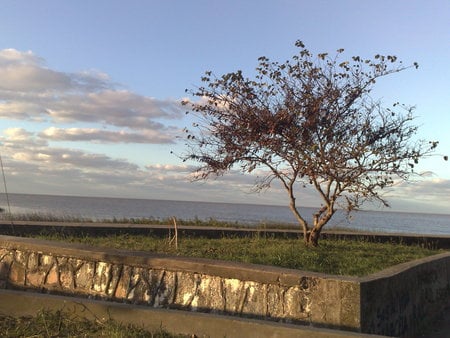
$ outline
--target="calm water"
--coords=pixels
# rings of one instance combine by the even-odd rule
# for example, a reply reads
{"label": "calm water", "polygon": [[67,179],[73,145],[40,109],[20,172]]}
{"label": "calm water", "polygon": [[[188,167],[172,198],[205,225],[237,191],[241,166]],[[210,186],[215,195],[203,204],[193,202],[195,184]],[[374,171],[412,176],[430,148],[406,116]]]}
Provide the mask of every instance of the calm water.
{"label": "calm water", "polygon": [[[98,220],[118,218],[146,218],[165,219],[173,216],[183,219],[196,219],[207,220],[211,218],[222,221],[245,223],[249,225],[274,222],[295,224],[295,220],[288,207],[244,204],[213,203],[138,199],[56,196],[42,195],[10,194],[9,198],[12,213],[20,214],[25,213],[36,213],[44,215],[50,214],[60,216],[68,216]],[[327,226],[328,229],[335,227],[375,231],[396,232],[426,234],[450,235],[450,215],[372,211],[354,212],[351,219],[347,219],[344,213],[338,212]],[[7,209],[6,196],[0,193],[0,207]],[[310,208],[300,208],[305,215],[311,215],[314,209]]]}

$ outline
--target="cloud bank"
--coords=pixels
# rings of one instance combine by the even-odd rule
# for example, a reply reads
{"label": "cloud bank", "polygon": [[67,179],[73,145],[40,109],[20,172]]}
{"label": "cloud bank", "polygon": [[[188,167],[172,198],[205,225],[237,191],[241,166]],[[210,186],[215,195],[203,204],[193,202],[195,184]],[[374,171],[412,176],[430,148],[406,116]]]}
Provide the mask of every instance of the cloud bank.
{"label": "cloud bank", "polygon": [[[151,147],[175,146],[175,138],[180,130],[175,126],[185,116],[178,100],[158,99],[124,90],[106,74],[96,71],[64,72],[48,68],[44,59],[29,51],[23,52],[12,49],[0,50],[0,127],[3,119],[6,123],[0,133],[1,153],[9,186],[11,192],[121,197],[128,197],[245,203],[287,204],[286,193],[276,184],[266,194],[250,194],[256,177],[234,171],[215,180],[193,183],[188,180],[194,167],[183,164],[157,164],[163,161],[149,151],[155,161],[146,165],[138,164],[129,158],[118,158],[110,153],[102,153],[96,145],[125,145],[127,150],[144,145]],[[411,201],[430,206],[429,211],[445,212],[450,202],[450,181],[429,177],[411,184],[402,183],[389,190],[387,198],[394,206],[396,200],[402,202],[405,196]],[[298,191],[298,202],[303,206],[317,206],[321,203],[311,190],[306,189]]]}
{"label": "cloud bank", "polygon": [[[21,128],[6,129],[0,139],[2,146],[2,155],[7,159],[4,163],[8,184],[14,187],[14,192],[30,193],[30,187],[34,187],[34,193],[73,195],[146,198],[200,201],[288,205],[286,192],[276,183],[266,192],[258,194],[251,193],[257,175],[244,175],[237,171],[233,171],[221,177],[204,182],[191,182],[189,179],[195,167],[189,164],[150,163],[142,167],[124,158],[116,158],[100,153],[88,153],[80,150],[63,147],[51,147],[46,140],[41,138],[38,133],[34,133]],[[450,192],[450,180],[430,177],[411,183],[401,183],[390,189],[385,197],[396,209],[407,210],[412,203],[428,206],[428,211],[445,213],[448,207]],[[320,201],[312,189],[299,189],[296,194],[299,206],[320,206]],[[377,208],[377,206],[366,205],[365,208]],[[404,200],[407,195],[408,201]]]}
{"label": "cloud bank", "polygon": [[[108,136],[109,142],[133,142],[135,138],[140,143],[170,143],[167,133],[173,137],[173,129],[161,122],[181,118],[182,105],[176,100],[163,100],[141,95],[120,88],[111,80],[107,74],[95,71],[83,71],[76,73],[61,72],[46,67],[44,60],[30,51],[23,52],[12,49],[5,49],[0,51],[0,76],[2,80],[0,84],[0,119],[9,119],[51,123],[87,123],[131,129],[134,133],[122,133],[122,137]],[[126,141],[124,136],[130,136],[130,140]],[[146,131],[141,134],[135,135],[141,131]]]}
{"label": "cloud bank", "polygon": [[93,128],[63,128],[49,127],[39,133],[39,138],[56,141],[83,141],[103,143],[137,143],[152,144],[173,143],[173,136],[169,133],[163,133],[153,130],[148,130],[138,133],[134,133],[122,130],[116,131],[104,130]]}
{"label": "cloud bank", "polygon": [[[126,155],[136,149],[144,149],[146,154],[152,154],[152,147],[174,144],[180,128],[175,126],[184,115],[179,100],[159,99],[134,93],[113,82],[107,74],[96,71],[65,72],[49,68],[44,59],[29,51],[20,51],[13,49],[0,50],[0,124],[3,128],[0,132],[1,151],[8,183],[12,192],[78,195],[145,197],[163,195],[173,187],[178,191],[186,189],[189,183],[186,166],[172,167],[145,167],[142,155],[138,164]],[[119,152],[113,148],[97,147],[101,144],[123,146]],[[116,153],[123,154],[124,158],[117,158]]]}
{"label": "cloud bank", "polygon": [[[4,163],[8,185],[14,187],[14,192],[30,193],[30,187],[34,188],[33,193],[53,194],[143,198],[208,201],[245,203],[249,201],[249,194],[255,178],[250,175],[244,175],[234,172],[220,180],[215,180],[205,183],[193,183],[189,181],[190,173],[195,169],[190,164],[181,164],[152,163],[142,167],[131,162],[127,158],[120,159],[96,152],[88,153],[80,150],[63,147],[52,147],[36,133],[31,132],[21,128],[10,128],[5,130],[0,138],[2,146],[2,156],[7,159]],[[267,195],[260,199],[260,203],[270,203],[271,196]]]}

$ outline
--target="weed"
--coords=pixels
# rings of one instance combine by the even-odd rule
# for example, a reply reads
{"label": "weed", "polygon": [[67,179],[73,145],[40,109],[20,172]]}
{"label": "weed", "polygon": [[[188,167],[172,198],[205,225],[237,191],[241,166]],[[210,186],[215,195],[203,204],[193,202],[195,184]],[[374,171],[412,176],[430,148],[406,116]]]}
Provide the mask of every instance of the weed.
{"label": "weed", "polygon": [[178,250],[165,238],[148,236],[120,235],[112,235],[103,237],[75,236],[63,236],[54,234],[50,236],[39,236],[39,238],[82,243],[94,246],[133,250],[146,251],[182,256],[197,257],[277,266],[325,273],[329,274],[359,276],[370,274],[394,265],[435,254],[442,251],[424,248],[418,245],[414,246],[389,243],[374,243],[367,241],[323,239],[317,248],[306,247],[302,241],[297,239],[278,238],[257,236],[240,238],[236,237],[224,237],[217,239],[213,239],[202,237],[183,237],[178,239]]}
{"label": "weed", "polygon": [[0,331],[3,337],[96,337],[139,337],[172,338],[191,337],[184,335],[174,335],[161,328],[155,331],[149,331],[140,326],[123,324],[111,319],[101,320],[89,320],[79,316],[66,309],[53,311],[47,310],[41,310],[34,317],[30,316],[16,317],[0,315]]}

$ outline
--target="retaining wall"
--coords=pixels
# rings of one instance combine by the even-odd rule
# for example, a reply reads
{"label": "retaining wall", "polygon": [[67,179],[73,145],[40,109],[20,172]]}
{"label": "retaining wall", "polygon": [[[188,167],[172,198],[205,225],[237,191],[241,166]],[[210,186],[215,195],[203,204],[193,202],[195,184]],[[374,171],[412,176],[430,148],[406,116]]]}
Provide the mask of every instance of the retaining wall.
{"label": "retaining wall", "polygon": [[320,328],[316,328],[309,326],[281,323],[272,321],[251,319],[234,316],[206,313],[187,311],[182,311],[138,305],[133,305],[116,302],[87,299],[76,297],[44,294],[40,293],[0,289],[0,314],[6,314],[17,317],[24,316],[35,316],[40,310],[53,311],[62,311],[76,318],[85,318],[92,321],[101,321],[112,319],[125,325],[129,324],[144,328],[150,331],[159,331],[161,328],[177,336],[181,334],[187,337],[250,338],[334,338],[369,338],[384,337],[353,332]]}
{"label": "retaining wall", "polygon": [[41,292],[80,296],[127,303],[146,305],[150,307],[175,309],[199,312],[208,312],[324,327],[360,332],[398,336],[412,334],[429,315],[441,308],[450,291],[450,253],[443,254],[398,266],[368,277],[360,278],[333,276],[296,270],[248,264],[167,256],[141,252],[101,249],[80,245],[6,236],[0,236],[0,287],[12,289],[30,289]]}

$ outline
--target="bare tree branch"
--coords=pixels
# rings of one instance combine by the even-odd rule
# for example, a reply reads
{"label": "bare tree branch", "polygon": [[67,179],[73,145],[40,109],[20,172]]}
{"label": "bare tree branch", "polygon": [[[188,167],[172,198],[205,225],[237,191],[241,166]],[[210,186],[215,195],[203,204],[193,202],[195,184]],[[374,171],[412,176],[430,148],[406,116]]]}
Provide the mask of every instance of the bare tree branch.
{"label": "bare tree branch", "polygon": [[[255,79],[246,78],[240,70],[217,77],[208,70],[202,78],[203,86],[187,92],[200,99],[196,102],[185,101],[190,113],[196,116],[197,120],[192,129],[186,129],[187,152],[182,156],[183,160],[196,162],[200,164],[196,174],[198,179],[207,179],[212,176],[221,175],[236,167],[246,174],[260,168],[268,169],[267,175],[259,178],[255,184],[255,190],[267,189],[274,180],[279,180],[289,196],[289,206],[302,228],[305,240],[308,244],[317,245],[321,230],[333,216],[338,205],[349,211],[360,208],[365,201],[376,201],[388,205],[381,192],[384,188],[391,187],[397,179],[408,180],[414,172],[414,167],[420,159],[431,154],[438,142],[414,141],[417,129],[412,123],[414,108],[397,104],[387,108],[371,98],[370,93],[379,78],[400,72],[417,65],[406,66],[394,56],[376,55],[371,60],[356,56],[341,62],[343,48],[332,57],[325,53],[314,55],[306,49],[301,41],[297,41],[298,53],[283,63],[270,61],[267,57],[260,57]],[[324,202],[313,215],[313,221],[310,225],[300,213],[296,203],[297,188],[311,185]]]}

